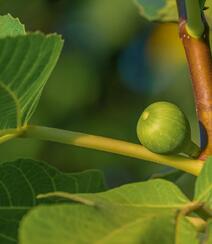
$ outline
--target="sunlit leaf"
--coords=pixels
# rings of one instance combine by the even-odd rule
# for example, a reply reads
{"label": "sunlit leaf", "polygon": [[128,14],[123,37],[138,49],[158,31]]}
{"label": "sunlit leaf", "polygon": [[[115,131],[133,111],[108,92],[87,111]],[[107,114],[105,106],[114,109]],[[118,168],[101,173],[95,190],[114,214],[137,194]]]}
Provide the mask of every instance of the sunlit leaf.
{"label": "sunlit leaf", "polygon": [[54,244],[59,243],[63,244],[74,243],[141,243],[155,243],[160,242],[165,244],[174,243],[175,237],[175,221],[178,211],[190,202],[180,191],[177,187],[170,183],[163,180],[153,180],[149,182],[129,184],[103,193],[91,194],[78,194],[56,193],[54,194],[76,202],[75,204],[70,204],[50,206],[41,206],[33,210],[23,219],[20,230],[20,244],[32,244],[36,243],[45,244],[50,243]]}
{"label": "sunlit leaf", "polygon": [[198,178],[197,179],[195,189],[195,197],[194,199],[201,202],[205,202],[205,203],[208,207],[212,208],[212,157],[208,157],[208,158],[205,162],[205,164]]}
{"label": "sunlit leaf", "polygon": [[124,213],[117,209],[97,209],[80,205],[57,205],[48,207],[42,206],[31,211],[29,215],[25,217],[21,227],[20,238],[20,244],[49,244],[47,243],[55,244],[59,243],[63,244],[67,244],[71,243],[76,244],[101,243],[107,244],[136,243],[134,244],[145,243],[156,243],[159,241],[165,244],[173,243],[174,239],[174,220],[175,213],[169,209],[166,214],[155,214],[154,212],[144,215],[139,208]]}
{"label": "sunlit leaf", "polygon": [[205,244],[209,244],[212,243],[212,221],[210,218],[208,222],[207,233],[207,237],[205,243]]}
{"label": "sunlit leaf", "polygon": [[[63,42],[60,36],[56,34],[46,36],[40,33],[35,33],[25,34],[23,27],[17,20],[8,15],[0,18],[0,34],[3,30],[4,34],[1,34],[0,45],[0,93],[0,130],[14,128],[18,128],[26,124],[31,117],[36,107],[45,84],[51,73],[56,63],[62,48]],[[4,30],[8,28],[8,32]]]}
{"label": "sunlit leaf", "polygon": [[176,235],[175,243],[188,244],[186,243],[198,244],[200,243],[198,238],[198,234],[197,231],[193,225],[189,221],[186,217],[181,217],[183,218],[178,218],[176,224]]}

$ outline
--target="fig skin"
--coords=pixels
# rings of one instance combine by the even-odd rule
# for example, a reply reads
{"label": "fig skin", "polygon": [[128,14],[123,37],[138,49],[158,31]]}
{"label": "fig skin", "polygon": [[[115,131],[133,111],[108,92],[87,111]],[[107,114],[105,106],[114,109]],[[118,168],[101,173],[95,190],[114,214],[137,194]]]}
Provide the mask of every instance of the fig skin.
{"label": "fig skin", "polygon": [[167,102],[156,102],[147,107],[143,112],[140,117],[137,124],[137,135],[140,141],[146,148],[155,153],[164,154],[173,154],[184,153],[192,157],[197,157],[200,153],[200,148],[195,144],[191,140],[191,129],[188,120],[183,112],[174,104]]}

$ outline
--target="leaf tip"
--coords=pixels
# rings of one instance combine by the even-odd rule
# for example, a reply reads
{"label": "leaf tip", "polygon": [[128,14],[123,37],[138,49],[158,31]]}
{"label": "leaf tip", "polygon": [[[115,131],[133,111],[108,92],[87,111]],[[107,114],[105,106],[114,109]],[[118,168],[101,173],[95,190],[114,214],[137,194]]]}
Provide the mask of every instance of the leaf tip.
{"label": "leaf tip", "polygon": [[42,199],[46,197],[45,194],[38,194],[36,197],[36,199]]}

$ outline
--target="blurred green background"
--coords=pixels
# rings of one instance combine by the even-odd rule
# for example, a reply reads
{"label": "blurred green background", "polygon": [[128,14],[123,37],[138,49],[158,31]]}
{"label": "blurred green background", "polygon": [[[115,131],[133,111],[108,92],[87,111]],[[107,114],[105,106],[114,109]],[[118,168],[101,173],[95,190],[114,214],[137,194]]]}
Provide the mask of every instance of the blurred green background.
{"label": "blurred green background", "polygon": [[[19,18],[25,24],[28,31],[40,30],[45,33],[55,32],[59,33],[64,37],[65,43],[61,57],[45,89],[32,123],[95,134],[124,140],[132,142],[139,143],[136,134],[136,124],[140,114],[145,107],[153,102],[163,100],[173,102],[182,108],[188,117],[192,127],[192,136],[195,141],[199,142],[199,135],[193,100],[192,89],[182,45],[178,37],[178,26],[173,23],[168,24],[150,23],[139,16],[139,12],[132,0],[17,0],[0,0],[0,14],[10,13],[14,16]],[[109,186],[116,186],[127,182],[145,180],[152,174],[161,171],[164,167],[134,159],[101,152],[34,140],[21,140],[17,139],[6,143],[0,146],[0,161],[12,160],[20,157],[44,160],[62,170],[70,172],[80,171],[92,168],[100,169],[104,171]]]}

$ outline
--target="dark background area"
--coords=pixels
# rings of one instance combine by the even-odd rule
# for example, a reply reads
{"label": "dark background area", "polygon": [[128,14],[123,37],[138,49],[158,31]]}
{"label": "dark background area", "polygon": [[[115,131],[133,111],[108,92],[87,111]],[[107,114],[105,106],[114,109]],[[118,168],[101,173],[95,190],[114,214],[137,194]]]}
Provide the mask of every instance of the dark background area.
{"label": "dark background area", "polygon": [[[139,12],[133,2],[128,0],[21,0],[17,1],[11,0],[0,0],[0,14],[9,13],[18,18],[25,24],[27,31],[39,30],[45,33],[57,32],[63,36],[65,42],[62,54],[57,65],[46,86],[38,108],[33,118],[32,123],[121,139],[139,144],[136,134],[136,124],[140,114],[145,107],[153,102],[163,100],[176,103],[188,116],[192,129],[192,136],[195,141],[199,142],[198,127],[195,112],[191,84],[187,68],[184,52],[178,36],[178,25],[173,23],[168,24],[150,23],[139,16]],[[13,160],[20,157],[44,160],[64,171],[72,172],[95,168],[103,170],[109,185],[114,186],[133,181],[138,181],[146,179],[152,174],[161,171],[164,167],[143,161],[101,152],[52,143],[29,140],[22,140],[19,139],[0,145],[0,161]]]}

